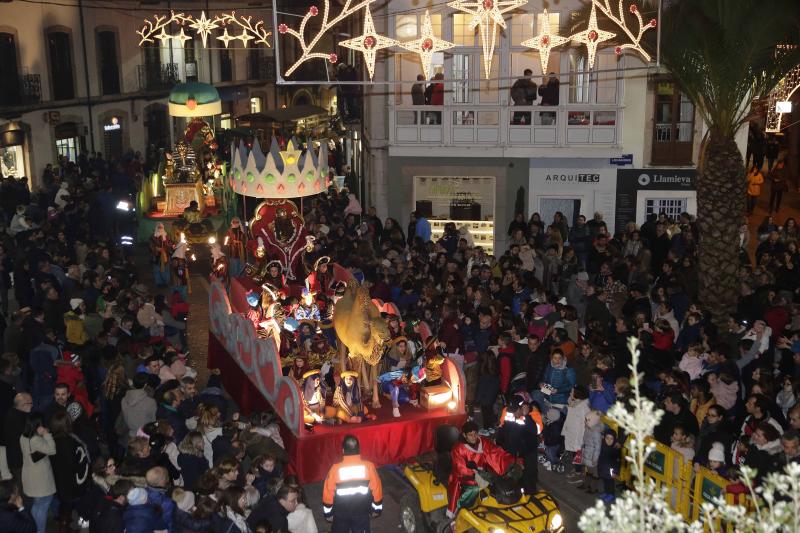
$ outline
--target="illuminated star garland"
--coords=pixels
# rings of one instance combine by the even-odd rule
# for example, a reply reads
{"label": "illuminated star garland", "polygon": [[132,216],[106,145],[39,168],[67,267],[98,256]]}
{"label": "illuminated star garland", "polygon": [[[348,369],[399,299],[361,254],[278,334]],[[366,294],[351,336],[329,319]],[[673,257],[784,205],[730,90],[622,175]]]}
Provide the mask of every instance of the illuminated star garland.
{"label": "illuminated star garland", "polygon": [[398,43],[402,48],[418,54],[420,58],[422,68],[425,79],[431,79],[432,58],[434,53],[446,50],[454,47],[457,45],[439,38],[434,35],[429,11],[426,10],[421,31],[419,38],[408,42]]}
{"label": "illuminated star garland", "polygon": [[[193,38],[184,32],[185,26],[194,30],[196,35],[200,36],[204,48],[208,48],[208,38],[214,31],[222,26],[226,27],[222,36],[216,38],[223,42],[227,48],[231,40],[241,40],[245,48],[248,46],[249,41],[253,40],[254,44],[272,47],[269,38],[273,33],[267,30],[263,21],[259,20],[254,23],[251,16],[237,16],[235,12],[221,14],[209,20],[204,10],[197,20],[191,15],[171,11],[169,16],[163,15],[154,15],[152,20],[145,20],[144,26],[135,32],[140,36],[139,46],[149,43],[155,43],[156,38],[163,44],[170,40],[177,40],[182,44]],[[236,26],[242,29],[241,35],[231,36],[227,30],[227,26]],[[181,28],[179,34],[173,35],[167,31],[173,23],[178,24]]]}
{"label": "illuminated star garland", "polygon": [[569,38],[558,35],[558,32],[552,34],[548,13],[545,8],[541,16],[542,24],[538,35],[530,39],[523,41],[520,45],[537,50],[540,55],[540,59],[542,74],[546,76],[549,57],[552,49],[560,46],[568,42]]}
{"label": "illuminated star garland", "polygon": [[398,41],[376,33],[372,16],[368,6],[365,9],[363,30],[363,34],[358,37],[340,42],[341,46],[361,52],[364,57],[365,64],[367,68],[370,80],[372,80],[374,74],[377,51],[397,45]]}
{"label": "illuminated star garland", "polygon": [[482,42],[484,70],[486,77],[490,77],[493,56],[497,38],[498,27],[505,29],[506,25],[503,14],[526,5],[529,0],[453,0],[447,4],[450,8],[472,15],[469,27],[473,30],[478,26]]}
{"label": "illuminated star garland", "polygon": [[588,61],[588,65],[590,69],[594,67],[594,61],[598,45],[602,42],[608,41],[616,37],[615,33],[602,30],[598,28],[597,24],[596,7],[593,1],[587,29],[575,34],[571,36],[571,39],[585,44],[587,48]]}

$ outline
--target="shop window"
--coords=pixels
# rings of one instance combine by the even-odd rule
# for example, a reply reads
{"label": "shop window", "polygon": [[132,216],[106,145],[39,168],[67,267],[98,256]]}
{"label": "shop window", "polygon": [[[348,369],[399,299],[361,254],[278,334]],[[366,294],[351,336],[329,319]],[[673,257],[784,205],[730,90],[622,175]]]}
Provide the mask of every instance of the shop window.
{"label": "shop window", "polygon": [[675,83],[670,81],[659,81],[656,87],[655,117],[651,160],[653,164],[668,164],[685,165],[692,164],[692,160],[694,125],[694,106],[685,94],[680,91]]}
{"label": "shop window", "polygon": [[4,178],[8,177],[21,178],[25,176],[24,159],[23,147],[20,145],[14,145],[12,146],[0,147],[0,173]]}
{"label": "shop window", "polygon": [[232,128],[232,121],[231,114],[229,113],[223,113],[220,117],[220,129],[226,130]]}
{"label": "shop window", "polygon": [[120,94],[119,69],[117,50],[117,40],[116,33],[112,31],[99,31],[97,34],[97,43],[100,72],[101,90],[103,95]]}
{"label": "shop window", "polygon": [[56,146],[57,154],[66,158],[71,161],[76,162],[78,154],[78,145],[79,145],[77,137],[69,137],[71,138],[59,139],[56,140]]}
{"label": "shop window", "polygon": [[676,220],[680,215],[682,213],[687,211],[688,203],[688,198],[647,198],[645,202],[645,217],[646,217],[652,214],[659,215],[662,213],[666,214],[669,219]]}
{"label": "shop window", "polygon": [[61,31],[52,31],[47,34],[47,41],[49,53],[51,82],[53,92],[52,96],[54,100],[66,100],[74,98],[75,94],[74,90],[71,40],[68,33]]}
{"label": "shop window", "polygon": [[230,49],[219,49],[220,69],[220,77],[222,82],[228,82],[233,80],[233,62]]}
{"label": "shop window", "polygon": [[260,113],[262,110],[263,97],[250,97],[250,113]]}
{"label": "shop window", "polygon": [[20,101],[20,80],[17,59],[17,49],[14,35],[9,33],[0,33],[0,106],[5,105],[17,105]]}

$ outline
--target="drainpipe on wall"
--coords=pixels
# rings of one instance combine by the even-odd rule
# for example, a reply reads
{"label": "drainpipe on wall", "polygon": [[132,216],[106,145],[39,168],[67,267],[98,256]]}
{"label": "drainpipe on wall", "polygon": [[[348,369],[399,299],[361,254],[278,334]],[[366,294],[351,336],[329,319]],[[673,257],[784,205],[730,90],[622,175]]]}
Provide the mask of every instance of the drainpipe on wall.
{"label": "drainpipe on wall", "polygon": [[89,68],[86,40],[84,15],[83,0],[79,0],[78,4],[80,15],[80,21],[82,48],[84,66],[86,93],[86,102],[89,118],[89,127],[91,152],[96,152],[94,131],[94,127],[92,107],[92,103],[89,74],[88,72]]}

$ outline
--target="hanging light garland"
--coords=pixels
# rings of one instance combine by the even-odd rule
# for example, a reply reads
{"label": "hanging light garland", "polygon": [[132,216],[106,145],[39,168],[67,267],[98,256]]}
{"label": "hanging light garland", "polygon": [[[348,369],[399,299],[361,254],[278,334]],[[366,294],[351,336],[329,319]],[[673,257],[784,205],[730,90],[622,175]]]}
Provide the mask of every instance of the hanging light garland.
{"label": "hanging light garland", "polygon": [[569,38],[558,35],[558,33],[553,34],[551,28],[548,11],[545,9],[541,15],[542,21],[541,27],[538,35],[530,39],[521,42],[521,45],[527,47],[537,50],[539,53],[542,72],[543,76],[547,74],[550,53],[552,49],[560,46],[569,41]]}
{"label": "hanging light garland", "polygon": [[[241,40],[245,49],[251,40],[257,45],[272,47],[269,39],[272,35],[271,31],[267,30],[263,20],[254,21],[252,16],[237,16],[235,12],[218,15],[211,19],[207,17],[205,11],[202,11],[200,17],[196,19],[190,14],[178,13],[171,11],[169,16],[163,15],[154,15],[152,20],[146,20],[142,28],[136,31],[140,38],[139,47],[149,43],[154,43],[156,38],[163,44],[170,40],[180,41],[181,45],[193,38],[185,33],[185,27],[195,30],[195,34],[200,36],[204,48],[208,48],[208,37],[220,27],[224,27],[223,35],[217,37],[227,48],[231,40]],[[242,31],[240,35],[233,36],[228,33],[228,27],[239,27]],[[180,32],[174,35],[168,32],[172,24],[177,24],[180,28]]]}
{"label": "hanging light garland", "polygon": [[408,42],[398,43],[403,48],[419,55],[423,72],[425,79],[431,79],[432,75],[432,64],[433,54],[439,52],[455,47],[457,45],[439,38],[434,35],[430,14],[428,10],[426,10],[423,21],[421,33],[419,38]]}
{"label": "hanging light garland", "polygon": [[376,33],[372,16],[368,6],[366,6],[363,27],[363,32],[361,36],[341,42],[340,45],[360,52],[362,52],[369,77],[372,81],[374,74],[377,51],[397,45],[398,41]]}
{"label": "hanging light garland", "polygon": [[603,42],[616,38],[616,33],[601,30],[597,27],[596,5],[593,3],[591,8],[588,28],[571,36],[571,39],[581,43],[585,45],[587,49],[588,65],[590,69],[593,68],[598,45]]}
{"label": "hanging light garland", "polygon": [[505,13],[521,7],[527,4],[529,0],[454,0],[446,4],[452,8],[473,16],[468,24],[471,31],[478,27],[482,43],[484,70],[486,77],[490,77],[493,58],[497,38],[498,28],[506,28],[507,26],[503,16]]}

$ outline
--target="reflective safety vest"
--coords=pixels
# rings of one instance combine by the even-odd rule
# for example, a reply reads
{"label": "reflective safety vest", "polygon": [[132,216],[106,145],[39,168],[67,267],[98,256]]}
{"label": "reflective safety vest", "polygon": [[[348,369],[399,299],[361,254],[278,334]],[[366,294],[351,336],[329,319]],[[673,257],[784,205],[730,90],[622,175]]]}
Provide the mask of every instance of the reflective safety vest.
{"label": "reflective safety vest", "polygon": [[[503,426],[505,423],[510,422],[517,423],[524,426],[524,420],[517,420],[514,414],[510,412],[504,407],[501,413],[499,426]],[[541,413],[536,409],[532,409],[528,415],[533,419],[537,429],[537,434],[541,434],[544,428]]]}
{"label": "reflective safety vest", "polygon": [[376,469],[373,463],[361,459],[360,455],[346,455],[341,462],[332,466],[324,482],[322,502],[324,514],[326,518],[338,516],[361,516],[373,514],[380,514],[382,510],[382,485]]}

